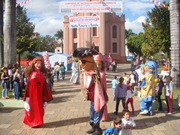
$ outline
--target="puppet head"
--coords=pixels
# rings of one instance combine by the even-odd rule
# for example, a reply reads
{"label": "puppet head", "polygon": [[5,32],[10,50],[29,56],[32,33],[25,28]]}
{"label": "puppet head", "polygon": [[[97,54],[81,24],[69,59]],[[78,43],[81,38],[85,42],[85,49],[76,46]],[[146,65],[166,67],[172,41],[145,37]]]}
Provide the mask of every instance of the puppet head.
{"label": "puppet head", "polygon": [[96,64],[98,70],[101,71],[103,67],[103,61],[102,54],[100,52],[98,55],[94,55],[94,60]]}
{"label": "puppet head", "polygon": [[155,74],[156,77],[156,79],[158,75],[157,70],[158,66],[155,61],[151,60],[148,60],[145,64],[144,69],[145,73],[150,72],[154,74]]}
{"label": "puppet head", "polygon": [[95,63],[93,57],[93,55],[97,55],[98,54],[97,50],[96,50],[92,48],[78,48],[74,51],[73,56],[74,57],[79,58],[79,63],[82,69],[82,71],[87,71],[94,70]]}

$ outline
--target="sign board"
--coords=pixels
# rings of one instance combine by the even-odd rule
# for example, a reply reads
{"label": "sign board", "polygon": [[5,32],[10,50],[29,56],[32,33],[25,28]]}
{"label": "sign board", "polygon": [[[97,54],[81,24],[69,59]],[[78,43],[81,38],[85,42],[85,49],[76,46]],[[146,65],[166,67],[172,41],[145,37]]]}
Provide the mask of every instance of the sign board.
{"label": "sign board", "polygon": [[59,4],[59,12],[62,13],[80,13],[99,12],[103,13],[114,12],[122,12],[123,10],[123,2],[121,1],[68,1],[70,2],[65,1],[61,1]]}
{"label": "sign board", "polygon": [[69,20],[69,24],[70,26],[68,27],[73,28],[83,28],[96,27],[100,27],[100,17],[98,16],[77,16],[73,17],[70,17]]}

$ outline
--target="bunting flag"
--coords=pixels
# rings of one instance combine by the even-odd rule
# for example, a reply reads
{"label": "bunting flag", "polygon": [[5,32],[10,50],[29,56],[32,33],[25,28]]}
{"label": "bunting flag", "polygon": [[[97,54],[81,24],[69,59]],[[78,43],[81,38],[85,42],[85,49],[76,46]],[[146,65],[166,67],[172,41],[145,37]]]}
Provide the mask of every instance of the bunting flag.
{"label": "bunting flag", "polygon": [[16,8],[18,6],[22,6],[32,1],[30,0],[27,0],[23,1],[19,3],[16,4]]}
{"label": "bunting flag", "polygon": [[155,5],[163,7],[169,9],[169,6],[166,5],[162,3],[157,1],[158,0],[152,0],[152,1]]}

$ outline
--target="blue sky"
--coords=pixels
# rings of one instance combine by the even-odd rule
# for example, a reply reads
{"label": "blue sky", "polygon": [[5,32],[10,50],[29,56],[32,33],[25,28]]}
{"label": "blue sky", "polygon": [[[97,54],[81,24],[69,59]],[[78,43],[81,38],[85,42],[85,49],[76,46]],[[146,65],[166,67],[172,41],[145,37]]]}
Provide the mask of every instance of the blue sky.
{"label": "blue sky", "polygon": [[[46,36],[44,35],[49,35],[53,36],[57,31],[63,28],[63,17],[68,14],[65,14],[59,13],[59,6],[58,2],[61,0],[30,0],[32,1],[23,6],[27,9],[27,14],[29,19],[30,17],[30,21],[34,23],[35,25],[35,32],[39,32],[41,35]],[[125,20],[126,18],[125,27],[127,29],[131,29],[134,31],[132,32],[138,33],[143,31],[141,23],[144,22],[147,16],[147,12],[152,10],[151,9],[155,6],[152,0],[122,0],[123,2],[123,14],[125,14]],[[165,1],[167,2],[170,0],[157,0],[155,1],[161,2]],[[23,0],[17,0],[17,4],[19,2],[25,1]],[[79,1],[81,0],[76,0]],[[106,0],[109,1],[111,0]]]}

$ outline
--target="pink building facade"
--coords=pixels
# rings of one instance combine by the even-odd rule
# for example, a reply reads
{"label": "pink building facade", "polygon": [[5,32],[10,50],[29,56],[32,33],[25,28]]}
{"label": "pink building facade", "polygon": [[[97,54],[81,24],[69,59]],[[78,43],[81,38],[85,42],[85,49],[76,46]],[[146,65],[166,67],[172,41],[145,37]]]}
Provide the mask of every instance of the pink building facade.
{"label": "pink building facade", "polygon": [[74,14],[74,16],[96,16],[96,15],[100,16],[100,27],[88,28],[69,28],[69,17],[67,16],[64,17],[64,31],[63,38],[64,36],[63,47],[64,53],[67,54],[72,55],[72,54],[76,48],[83,47],[90,47],[92,46],[96,48],[101,53],[104,55],[108,55],[110,54],[113,59],[120,63],[124,63],[126,62],[125,49],[125,17],[124,15],[118,16],[113,13],[77,13],[79,14]]}

